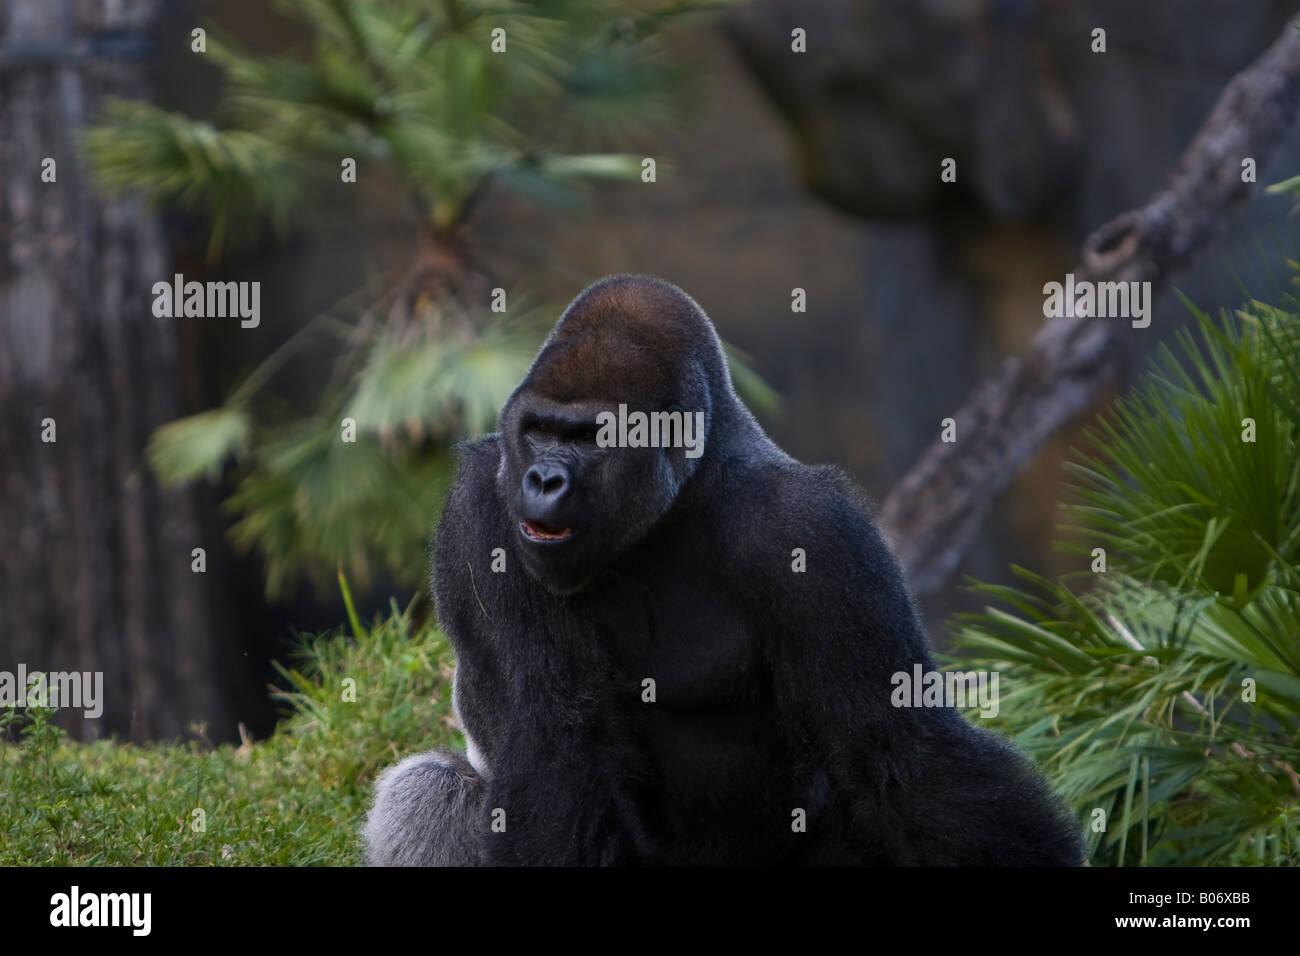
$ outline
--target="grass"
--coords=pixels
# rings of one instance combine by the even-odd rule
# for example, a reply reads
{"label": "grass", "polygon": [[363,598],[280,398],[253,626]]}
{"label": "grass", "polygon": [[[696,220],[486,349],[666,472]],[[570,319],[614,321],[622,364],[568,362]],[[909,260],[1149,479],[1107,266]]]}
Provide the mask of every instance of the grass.
{"label": "grass", "polygon": [[[363,856],[358,834],[376,772],[406,754],[445,745],[462,746],[450,718],[450,680],[454,658],[444,635],[393,605],[389,615],[364,628],[348,601],[353,637],[338,632],[304,642],[294,667],[278,667],[290,690],[278,693],[288,711],[268,740],[213,747],[196,742],[139,746],[115,741],[83,743],[68,740],[54,723],[49,709],[9,708],[0,721],[19,728],[18,742],[0,744],[0,865],[280,865],[356,865]],[[348,694],[346,680],[355,680],[355,695]]]}

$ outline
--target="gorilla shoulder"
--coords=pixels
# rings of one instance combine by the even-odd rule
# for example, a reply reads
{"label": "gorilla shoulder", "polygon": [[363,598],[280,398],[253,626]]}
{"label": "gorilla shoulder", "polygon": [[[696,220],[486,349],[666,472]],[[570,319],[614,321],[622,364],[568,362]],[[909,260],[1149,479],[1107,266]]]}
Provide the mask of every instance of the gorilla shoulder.
{"label": "gorilla shoulder", "polygon": [[483,506],[495,492],[495,478],[501,455],[499,435],[492,434],[475,440],[461,443],[457,448],[458,468],[435,534],[433,552],[433,587],[436,607],[441,608],[445,599],[453,598],[462,585],[468,585],[469,566],[479,566],[495,546],[508,547],[508,517],[502,509]]}
{"label": "gorilla shoulder", "polygon": [[[726,484],[720,496],[729,506],[712,511],[726,523],[719,533],[721,540],[735,542],[734,548],[726,547],[740,561],[747,555],[757,555],[766,565],[771,547],[782,546],[787,557],[782,570],[789,570],[791,549],[803,548],[806,555],[815,549],[836,559],[836,565],[822,567],[821,575],[835,569],[856,577],[859,572],[842,563],[866,557],[879,560],[882,552],[890,556],[874,524],[875,506],[843,470],[833,465],[806,465],[779,452],[777,456],[763,456],[743,467],[728,469]],[[758,568],[744,567],[745,572],[758,572]]]}

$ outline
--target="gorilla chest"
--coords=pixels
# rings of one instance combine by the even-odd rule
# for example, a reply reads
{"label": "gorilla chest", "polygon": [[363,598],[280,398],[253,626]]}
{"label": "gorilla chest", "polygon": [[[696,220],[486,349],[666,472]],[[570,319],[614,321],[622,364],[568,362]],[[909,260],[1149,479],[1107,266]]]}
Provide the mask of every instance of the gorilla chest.
{"label": "gorilla chest", "polygon": [[524,627],[500,627],[484,633],[484,639],[458,640],[457,699],[462,724],[489,758],[508,739],[517,739],[519,753],[531,750],[537,727],[546,727],[558,734],[573,733],[572,741],[620,739],[636,748],[657,751],[666,740],[675,748],[685,736],[722,745],[749,736],[771,707],[757,642],[740,614],[707,582],[678,575],[640,576],[623,573],[610,575],[578,599],[537,607]]}
{"label": "gorilla chest", "polygon": [[[729,601],[729,589],[701,574],[690,580],[678,575],[640,581],[640,589],[627,589],[620,603],[622,629],[603,628],[603,638],[614,651],[619,677],[608,690],[617,703],[615,723],[627,723],[633,745],[645,759],[636,798],[660,827],[658,834],[668,858],[708,861],[728,859],[764,860],[762,853],[783,854],[793,789],[792,763],[777,722],[775,704],[759,641],[748,622]],[[775,833],[755,850],[746,843],[754,833]]]}
{"label": "gorilla chest", "polygon": [[724,590],[709,587],[708,580],[687,580],[682,576],[661,574],[648,578],[626,578],[607,590],[593,616],[599,623],[599,641],[608,649],[618,673],[633,684],[637,693],[636,704],[672,711],[689,711],[743,708],[757,704],[764,683],[757,640],[751,635],[741,614],[727,602]]}

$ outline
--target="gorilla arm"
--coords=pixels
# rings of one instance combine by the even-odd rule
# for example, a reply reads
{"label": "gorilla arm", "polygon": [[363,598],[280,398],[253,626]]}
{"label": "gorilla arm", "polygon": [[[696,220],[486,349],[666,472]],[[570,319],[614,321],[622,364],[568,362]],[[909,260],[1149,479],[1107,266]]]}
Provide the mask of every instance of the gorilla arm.
{"label": "gorilla arm", "polygon": [[[599,632],[599,617],[587,606],[583,612],[546,594],[519,563],[510,542],[517,531],[496,492],[495,477],[501,455],[497,436],[462,446],[461,464],[436,535],[434,593],[439,622],[453,642],[457,658],[456,694],[460,719],[484,781],[475,802],[463,802],[458,827],[474,832],[484,862],[505,864],[576,865],[621,863],[651,853],[632,795],[646,759],[632,741],[616,699],[639,693],[638,682],[617,672]],[[492,571],[492,551],[499,546],[508,554],[505,571]]]}
{"label": "gorilla arm", "polygon": [[[375,795],[363,830],[367,863],[373,866],[415,866],[476,865],[483,862],[482,835],[489,822],[485,802],[487,787],[480,770],[463,753],[441,750],[411,756],[384,771],[375,782]],[[495,460],[495,440],[487,439],[464,447],[463,460],[439,526],[435,549],[435,565],[445,562],[436,575],[437,607],[442,628],[452,634],[468,625],[470,610],[475,608],[473,570],[466,562],[469,549],[466,536],[483,537],[474,533],[473,489],[485,467],[490,488],[490,463]],[[463,684],[466,670],[463,662],[458,664],[457,685]]]}
{"label": "gorilla arm", "polygon": [[[763,591],[765,649],[788,742],[807,772],[829,776],[844,833],[829,838],[842,839],[853,858],[866,863],[916,865],[1077,865],[1083,856],[1076,826],[1029,763],[996,735],[974,728],[954,708],[895,708],[891,702],[893,673],[934,669],[922,628],[896,562],[869,519],[865,503],[847,479],[834,469],[799,468],[774,482],[784,506],[770,499],[761,510],[777,516],[777,532],[769,540]],[[806,571],[793,572],[789,551],[797,546],[806,549]],[[740,546],[755,554],[760,546],[751,541]],[[810,819],[810,837],[818,825]]]}

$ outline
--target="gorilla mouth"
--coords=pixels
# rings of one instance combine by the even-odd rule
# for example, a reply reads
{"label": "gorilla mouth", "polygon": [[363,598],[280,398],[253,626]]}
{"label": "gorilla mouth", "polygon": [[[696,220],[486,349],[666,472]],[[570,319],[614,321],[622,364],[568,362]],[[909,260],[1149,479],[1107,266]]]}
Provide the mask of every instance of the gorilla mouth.
{"label": "gorilla mouth", "polygon": [[520,521],[520,528],[524,535],[531,540],[542,542],[556,542],[566,540],[572,536],[574,532],[572,528],[548,525],[544,523],[525,519]]}

